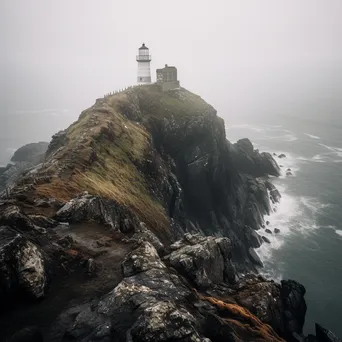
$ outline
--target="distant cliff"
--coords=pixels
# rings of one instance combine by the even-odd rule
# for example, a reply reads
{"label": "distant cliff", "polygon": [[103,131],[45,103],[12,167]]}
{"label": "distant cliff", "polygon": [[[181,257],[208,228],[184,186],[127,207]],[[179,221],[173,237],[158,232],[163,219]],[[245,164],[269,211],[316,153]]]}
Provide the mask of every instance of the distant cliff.
{"label": "distant cliff", "polygon": [[[16,179],[9,192],[2,195],[0,223],[0,298],[6,302],[5,311],[8,318],[18,312],[22,300],[45,297],[39,308],[29,303],[21,313],[22,319],[6,327],[8,335],[26,325],[39,324],[20,332],[25,335],[42,333],[47,341],[209,341],[300,341],[306,309],[303,286],[293,281],[283,281],[280,285],[254,274],[262,263],[254,249],[261,246],[265,213],[271,212],[271,207],[281,196],[268,177],[279,175],[279,168],[270,154],[257,152],[247,138],[232,144],[227,140],[223,120],[217,116],[215,109],[198,96],[183,88],[163,93],[155,84],[133,88],[98,100],[93,106],[81,113],[80,118],[67,129],[56,134],[49,145],[43,162],[28,169]],[[19,293],[22,299],[14,305]]]}

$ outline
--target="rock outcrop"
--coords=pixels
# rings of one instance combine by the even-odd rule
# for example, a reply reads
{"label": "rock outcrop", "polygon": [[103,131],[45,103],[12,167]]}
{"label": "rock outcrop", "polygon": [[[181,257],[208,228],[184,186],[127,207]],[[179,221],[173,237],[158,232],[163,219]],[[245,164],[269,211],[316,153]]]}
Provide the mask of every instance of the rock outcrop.
{"label": "rock outcrop", "polygon": [[[112,291],[99,300],[70,310],[62,314],[56,324],[55,331],[59,331],[60,336],[78,341],[91,341],[95,340],[110,341],[114,338],[119,341],[209,341],[208,335],[220,334],[222,338],[231,341],[283,341],[272,328],[250,312],[235,303],[233,298],[224,302],[213,297],[208,297],[192,290],[186,282],[173,272],[162,262],[153,246],[147,242],[143,242],[138,248],[128,255],[122,265],[123,273],[125,277],[119,285]],[[220,322],[223,328],[217,331],[210,325],[213,320]],[[202,252],[199,248],[197,254],[194,249],[192,253],[195,260],[200,260]],[[203,238],[200,243],[205,244],[217,243],[211,238]],[[198,243],[200,238],[187,236],[186,240],[195,239]],[[204,273],[208,265],[204,265],[200,272]],[[215,281],[216,275],[212,273],[211,280]],[[178,246],[184,245],[184,241],[179,241]],[[225,317],[229,312],[231,319]],[[172,260],[173,251],[168,260]],[[188,279],[193,280],[192,274]],[[180,251],[187,247],[180,247]],[[198,265],[199,271],[202,265]]]}
{"label": "rock outcrop", "polygon": [[44,157],[50,143],[46,142],[39,142],[37,143],[31,143],[23,146],[16,150],[12,158],[11,159],[12,162],[29,162],[36,165],[44,161]]}
{"label": "rock outcrop", "polygon": [[46,283],[46,276],[43,255],[36,245],[29,241],[22,235],[7,226],[0,226],[0,300],[4,301],[15,295],[18,295],[19,292],[23,292],[33,298],[40,298],[44,296]]}
{"label": "rock outcrop", "polygon": [[44,161],[46,151],[50,143],[44,142],[40,142],[38,143],[31,143],[23,146],[17,150],[14,154],[11,159],[11,163],[8,164],[6,168],[0,168],[0,193],[7,188],[11,187],[20,177],[25,171],[34,166]]}
{"label": "rock outcrop", "polygon": [[[270,239],[257,233],[266,227],[264,217],[282,197],[269,178],[280,175],[279,167],[271,155],[257,151],[247,138],[232,144],[226,139],[224,123],[213,108],[199,97],[182,88],[162,93],[156,85],[149,85],[135,88],[96,101],[92,107],[82,112],[79,119],[68,128],[54,135],[45,155],[44,163],[27,165],[10,180],[11,185],[0,197],[0,299],[8,302],[0,318],[4,325],[0,332],[0,338],[16,333],[11,341],[33,338],[54,341],[208,341],[297,341],[304,338],[302,330],[306,308],[304,287],[294,281],[273,282],[256,275],[262,263],[255,250]],[[19,294],[35,299],[45,297],[38,308],[31,303],[21,308],[13,299]],[[321,329],[315,338],[319,342],[326,337]],[[17,321],[11,319],[19,312]]]}
{"label": "rock outcrop", "polygon": [[231,262],[232,252],[231,244],[229,238],[223,238],[205,237],[198,235],[185,234],[183,239],[170,246],[172,252],[167,258],[168,263],[178,271],[186,276],[198,289],[206,289],[215,284],[228,283],[235,283],[236,277],[234,267]]}

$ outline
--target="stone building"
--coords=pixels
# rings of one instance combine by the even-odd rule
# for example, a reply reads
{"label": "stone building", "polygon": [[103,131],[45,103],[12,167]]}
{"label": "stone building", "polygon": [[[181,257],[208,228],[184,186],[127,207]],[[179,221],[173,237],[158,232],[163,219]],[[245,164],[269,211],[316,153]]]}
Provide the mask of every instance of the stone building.
{"label": "stone building", "polygon": [[166,91],[177,88],[181,85],[177,79],[177,68],[173,66],[169,66],[166,64],[164,68],[160,69],[157,69],[157,82],[161,87],[162,91]]}

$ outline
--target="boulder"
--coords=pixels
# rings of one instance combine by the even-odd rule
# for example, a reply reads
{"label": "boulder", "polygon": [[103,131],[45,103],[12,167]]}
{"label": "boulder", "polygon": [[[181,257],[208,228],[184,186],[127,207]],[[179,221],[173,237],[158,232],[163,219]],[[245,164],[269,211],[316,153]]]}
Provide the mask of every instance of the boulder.
{"label": "boulder", "polygon": [[253,175],[257,177],[269,175],[278,176],[280,175],[280,170],[278,165],[270,153],[263,152],[261,153],[255,150],[252,144],[249,139],[240,139],[232,146],[231,150],[234,163],[239,170],[248,174]]}
{"label": "boulder", "polygon": [[288,171],[286,172],[286,176],[292,176],[293,175],[292,172]]}
{"label": "boulder", "polygon": [[272,231],[269,229],[265,229],[265,232],[269,234],[272,234]]}
{"label": "boulder", "polygon": [[[38,227],[27,215],[25,215],[19,207],[14,205],[9,205],[3,209],[0,215],[0,225],[6,225],[16,229],[23,232],[29,232],[34,230],[38,231],[42,230],[43,232],[42,228]],[[36,222],[38,223],[38,219]]]}
{"label": "boulder", "polygon": [[283,159],[281,158],[286,158],[286,155],[285,154],[282,154],[278,155],[278,158]]}
{"label": "boulder", "polygon": [[280,229],[276,228],[274,228],[274,233],[276,234],[280,233]]}
{"label": "boulder", "polygon": [[19,291],[24,293],[28,296],[34,298],[40,298],[44,296],[46,284],[45,263],[43,255],[39,248],[23,236],[7,226],[2,226],[0,229],[0,298],[4,299],[16,294]]}
{"label": "boulder", "polygon": [[224,282],[231,283],[235,283],[235,270],[230,262],[232,251],[230,240],[226,238],[205,237],[198,235],[193,235],[189,234],[185,234],[184,238],[171,246],[172,251],[170,255],[166,257],[171,266],[183,274],[200,288],[203,289],[207,288],[213,284],[219,284]]}
{"label": "boulder", "polygon": [[87,192],[84,192],[79,195],[68,202],[58,210],[54,218],[56,220],[62,222],[77,223],[79,222],[92,220],[105,225],[115,230],[122,230],[127,233],[130,232],[139,226],[139,222],[135,216],[128,210],[118,205],[115,201],[103,199],[102,197],[92,195]]}

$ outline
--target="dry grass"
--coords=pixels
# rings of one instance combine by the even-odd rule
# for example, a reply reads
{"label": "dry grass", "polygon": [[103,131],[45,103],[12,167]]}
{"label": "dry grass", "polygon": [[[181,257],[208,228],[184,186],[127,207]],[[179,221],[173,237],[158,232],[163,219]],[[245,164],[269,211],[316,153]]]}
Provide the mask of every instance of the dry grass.
{"label": "dry grass", "polygon": [[37,187],[35,192],[39,197],[48,198],[54,198],[61,202],[65,202],[71,200],[76,195],[82,191],[71,179],[67,180],[58,178],[53,178],[51,183],[42,184]]}
{"label": "dry grass", "polygon": [[[167,237],[170,235],[170,225],[164,209],[158,201],[151,196],[144,178],[137,166],[143,161],[146,150],[150,148],[148,131],[124,117],[107,103],[99,107],[91,108],[83,112],[78,121],[71,125],[67,132],[68,143],[55,157],[64,168],[60,178],[53,178],[52,182],[38,186],[36,191],[39,196],[52,197],[64,201],[69,200],[82,191],[87,191],[105,198],[115,200],[118,204],[130,209],[155,232]],[[123,94],[116,95],[124,98]]]}
{"label": "dry grass", "polygon": [[[237,319],[226,318],[225,321],[231,324],[237,328],[237,329],[241,329],[247,332],[263,339],[266,341],[275,342],[285,342],[285,340],[281,339],[274,331],[271,326],[262,322],[262,321],[246,309],[236,304],[226,303],[223,301],[213,297],[209,297],[198,294],[199,298],[209,302],[217,307],[222,311],[229,315],[233,315]],[[241,322],[241,320],[246,322],[245,324]]]}
{"label": "dry grass", "polygon": [[83,190],[115,201],[119,204],[130,209],[155,232],[160,236],[167,238],[171,235],[169,221],[164,208],[158,200],[149,192],[146,178],[139,170],[139,166],[144,161],[144,157],[151,148],[150,144],[151,138],[145,128],[122,115],[138,104],[143,115],[143,121],[150,120],[160,120],[171,115],[186,121],[189,116],[203,114],[212,108],[199,97],[185,90],[178,92],[162,93],[157,85],[138,87],[122,93],[110,96],[104,100],[98,102],[88,109],[82,112],[78,120],[67,129],[67,142],[65,146],[53,155],[54,163],[48,163],[44,171],[56,174],[50,183],[38,185],[36,191],[39,196],[53,197],[61,201],[68,201]]}

